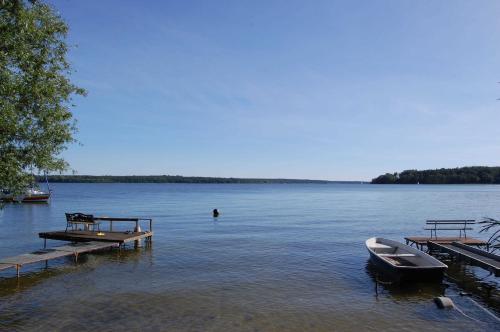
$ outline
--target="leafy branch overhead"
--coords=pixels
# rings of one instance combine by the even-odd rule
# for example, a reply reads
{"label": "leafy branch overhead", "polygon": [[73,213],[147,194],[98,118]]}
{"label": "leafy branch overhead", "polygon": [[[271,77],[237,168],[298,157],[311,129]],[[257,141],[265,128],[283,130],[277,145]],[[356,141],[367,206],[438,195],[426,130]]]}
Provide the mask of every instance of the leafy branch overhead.
{"label": "leafy branch overhead", "polygon": [[500,221],[492,218],[485,217],[483,221],[479,222],[484,225],[481,228],[480,232],[487,232],[491,230],[495,231],[493,233],[488,240],[488,242],[493,251],[500,249]]}
{"label": "leafy branch overhead", "polygon": [[72,83],[69,78],[72,71],[66,57],[68,46],[66,42],[68,26],[52,7],[39,1],[7,0],[0,0],[0,188],[4,188],[19,191],[33,180],[29,170],[62,171],[67,167],[67,163],[60,157],[60,153],[74,140],[73,135],[76,130],[75,121],[70,110],[73,95],[85,95],[85,91]]}

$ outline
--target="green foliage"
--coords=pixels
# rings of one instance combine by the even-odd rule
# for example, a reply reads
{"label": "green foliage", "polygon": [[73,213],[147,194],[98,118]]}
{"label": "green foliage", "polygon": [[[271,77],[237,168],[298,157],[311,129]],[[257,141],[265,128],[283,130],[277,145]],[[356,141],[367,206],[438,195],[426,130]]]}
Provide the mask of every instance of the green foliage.
{"label": "green foliage", "polygon": [[493,229],[493,233],[488,240],[488,243],[491,250],[493,252],[500,249],[500,221],[492,218],[485,217],[483,221],[482,221],[478,223],[483,224],[480,232],[487,232]]}
{"label": "green foliage", "polygon": [[70,109],[73,95],[84,95],[85,91],[72,84],[68,78],[71,73],[70,66],[65,57],[68,49],[65,39],[69,28],[51,7],[39,1],[7,0],[0,0],[0,187],[18,192],[32,181],[30,170],[63,171],[68,165],[59,155],[69,143],[74,141],[75,124]]}
{"label": "green foliage", "polygon": [[393,174],[387,173],[385,174],[380,176],[375,179],[372,180],[372,183],[381,184],[392,184],[396,183],[397,179],[397,173]]}
{"label": "green foliage", "polygon": [[424,170],[420,171],[416,170],[406,170],[400,173],[388,174],[382,175],[372,180],[372,183],[377,184],[454,184],[500,184],[500,167],[492,167],[476,166],[474,167],[467,167],[447,169]]}
{"label": "green foliage", "polygon": [[[283,179],[232,178],[208,177],[186,177],[178,175],[159,175],[137,176],[113,176],[69,175],[53,175],[48,177],[49,182],[56,183],[273,183],[277,184],[294,183],[318,183],[322,184],[329,183],[351,183],[351,181],[335,181],[313,180]],[[44,180],[44,178],[37,178],[40,182]]]}

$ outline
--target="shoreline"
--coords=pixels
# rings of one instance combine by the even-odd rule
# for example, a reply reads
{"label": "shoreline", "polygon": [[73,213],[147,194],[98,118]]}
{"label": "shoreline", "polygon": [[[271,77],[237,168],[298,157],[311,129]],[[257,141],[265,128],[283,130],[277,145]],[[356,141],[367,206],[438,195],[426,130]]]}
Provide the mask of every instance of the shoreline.
{"label": "shoreline", "polygon": [[[127,176],[99,175],[50,175],[47,178],[50,183],[170,183],[217,184],[357,184],[361,183],[365,184],[370,182],[360,181],[340,181],[322,180],[300,179],[268,178],[233,178],[211,177],[180,176],[162,175],[148,175],[144,176],[136,175]],[[36,176],[37,182],[44,182],[46,177]]]}

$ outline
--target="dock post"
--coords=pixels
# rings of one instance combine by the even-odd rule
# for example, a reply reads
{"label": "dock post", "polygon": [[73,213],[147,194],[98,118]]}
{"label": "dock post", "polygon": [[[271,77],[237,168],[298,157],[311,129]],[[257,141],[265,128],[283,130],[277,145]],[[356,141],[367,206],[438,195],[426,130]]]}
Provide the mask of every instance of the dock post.
{"label": "dock post", "polygon": [[46,249],[46,244],[47,240],[48,239],[44,238],[44,249]]}
{"label": "dock post", "polygon": [[20,265],[18,264],[16,264],[16,269],[17,277],[19,280],[20,274]]}

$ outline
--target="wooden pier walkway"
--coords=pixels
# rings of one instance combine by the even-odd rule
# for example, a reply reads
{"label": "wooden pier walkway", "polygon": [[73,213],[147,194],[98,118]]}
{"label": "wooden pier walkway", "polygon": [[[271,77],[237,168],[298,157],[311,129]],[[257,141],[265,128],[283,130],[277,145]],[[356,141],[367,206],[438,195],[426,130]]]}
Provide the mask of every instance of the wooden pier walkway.
{"label": "wooden pier walkway", "polygon": [[406,245],[413,245],[415,244],[417,248],[423,251],[424,246],[428,246],[426,245],[431,241],[438,244],[450,244],[455,242],[460,243],[471,246],[488,248],[488,242],[483,240],[469,237],[405,237]]}
{"label": "wooden pier walkway", "polygon": [[465,244],[456,242],[448,243],[437,243],[434,241],[429,241],[428,245],[429,249],[443,251],[441,252],[446,252],[452,255],[469,261],[473,264],[481,267],[495,274],[496,277],[500,276],[500,256],[470,246]]}
{"label": "wooden pier walkway", "polygon": [[21,267],[24,265],[29,264],[46,261],[62,257],[74,255],[75,259],[75,262],[77,262],[79,254],[108,248],[117,247],[119,243],[91,242],[84,242],[82,243],[76,243],[47,249],[43,249],[29,253],[0,259],[0,270],[11,268],[16,268],[18,278],[19,276]]}
{"label": "wooden pier walkway", "polygon": [[14,267],[15,267],[15,265],[6,263],[0,263],[0,271],[3,270],[8,269]]}

